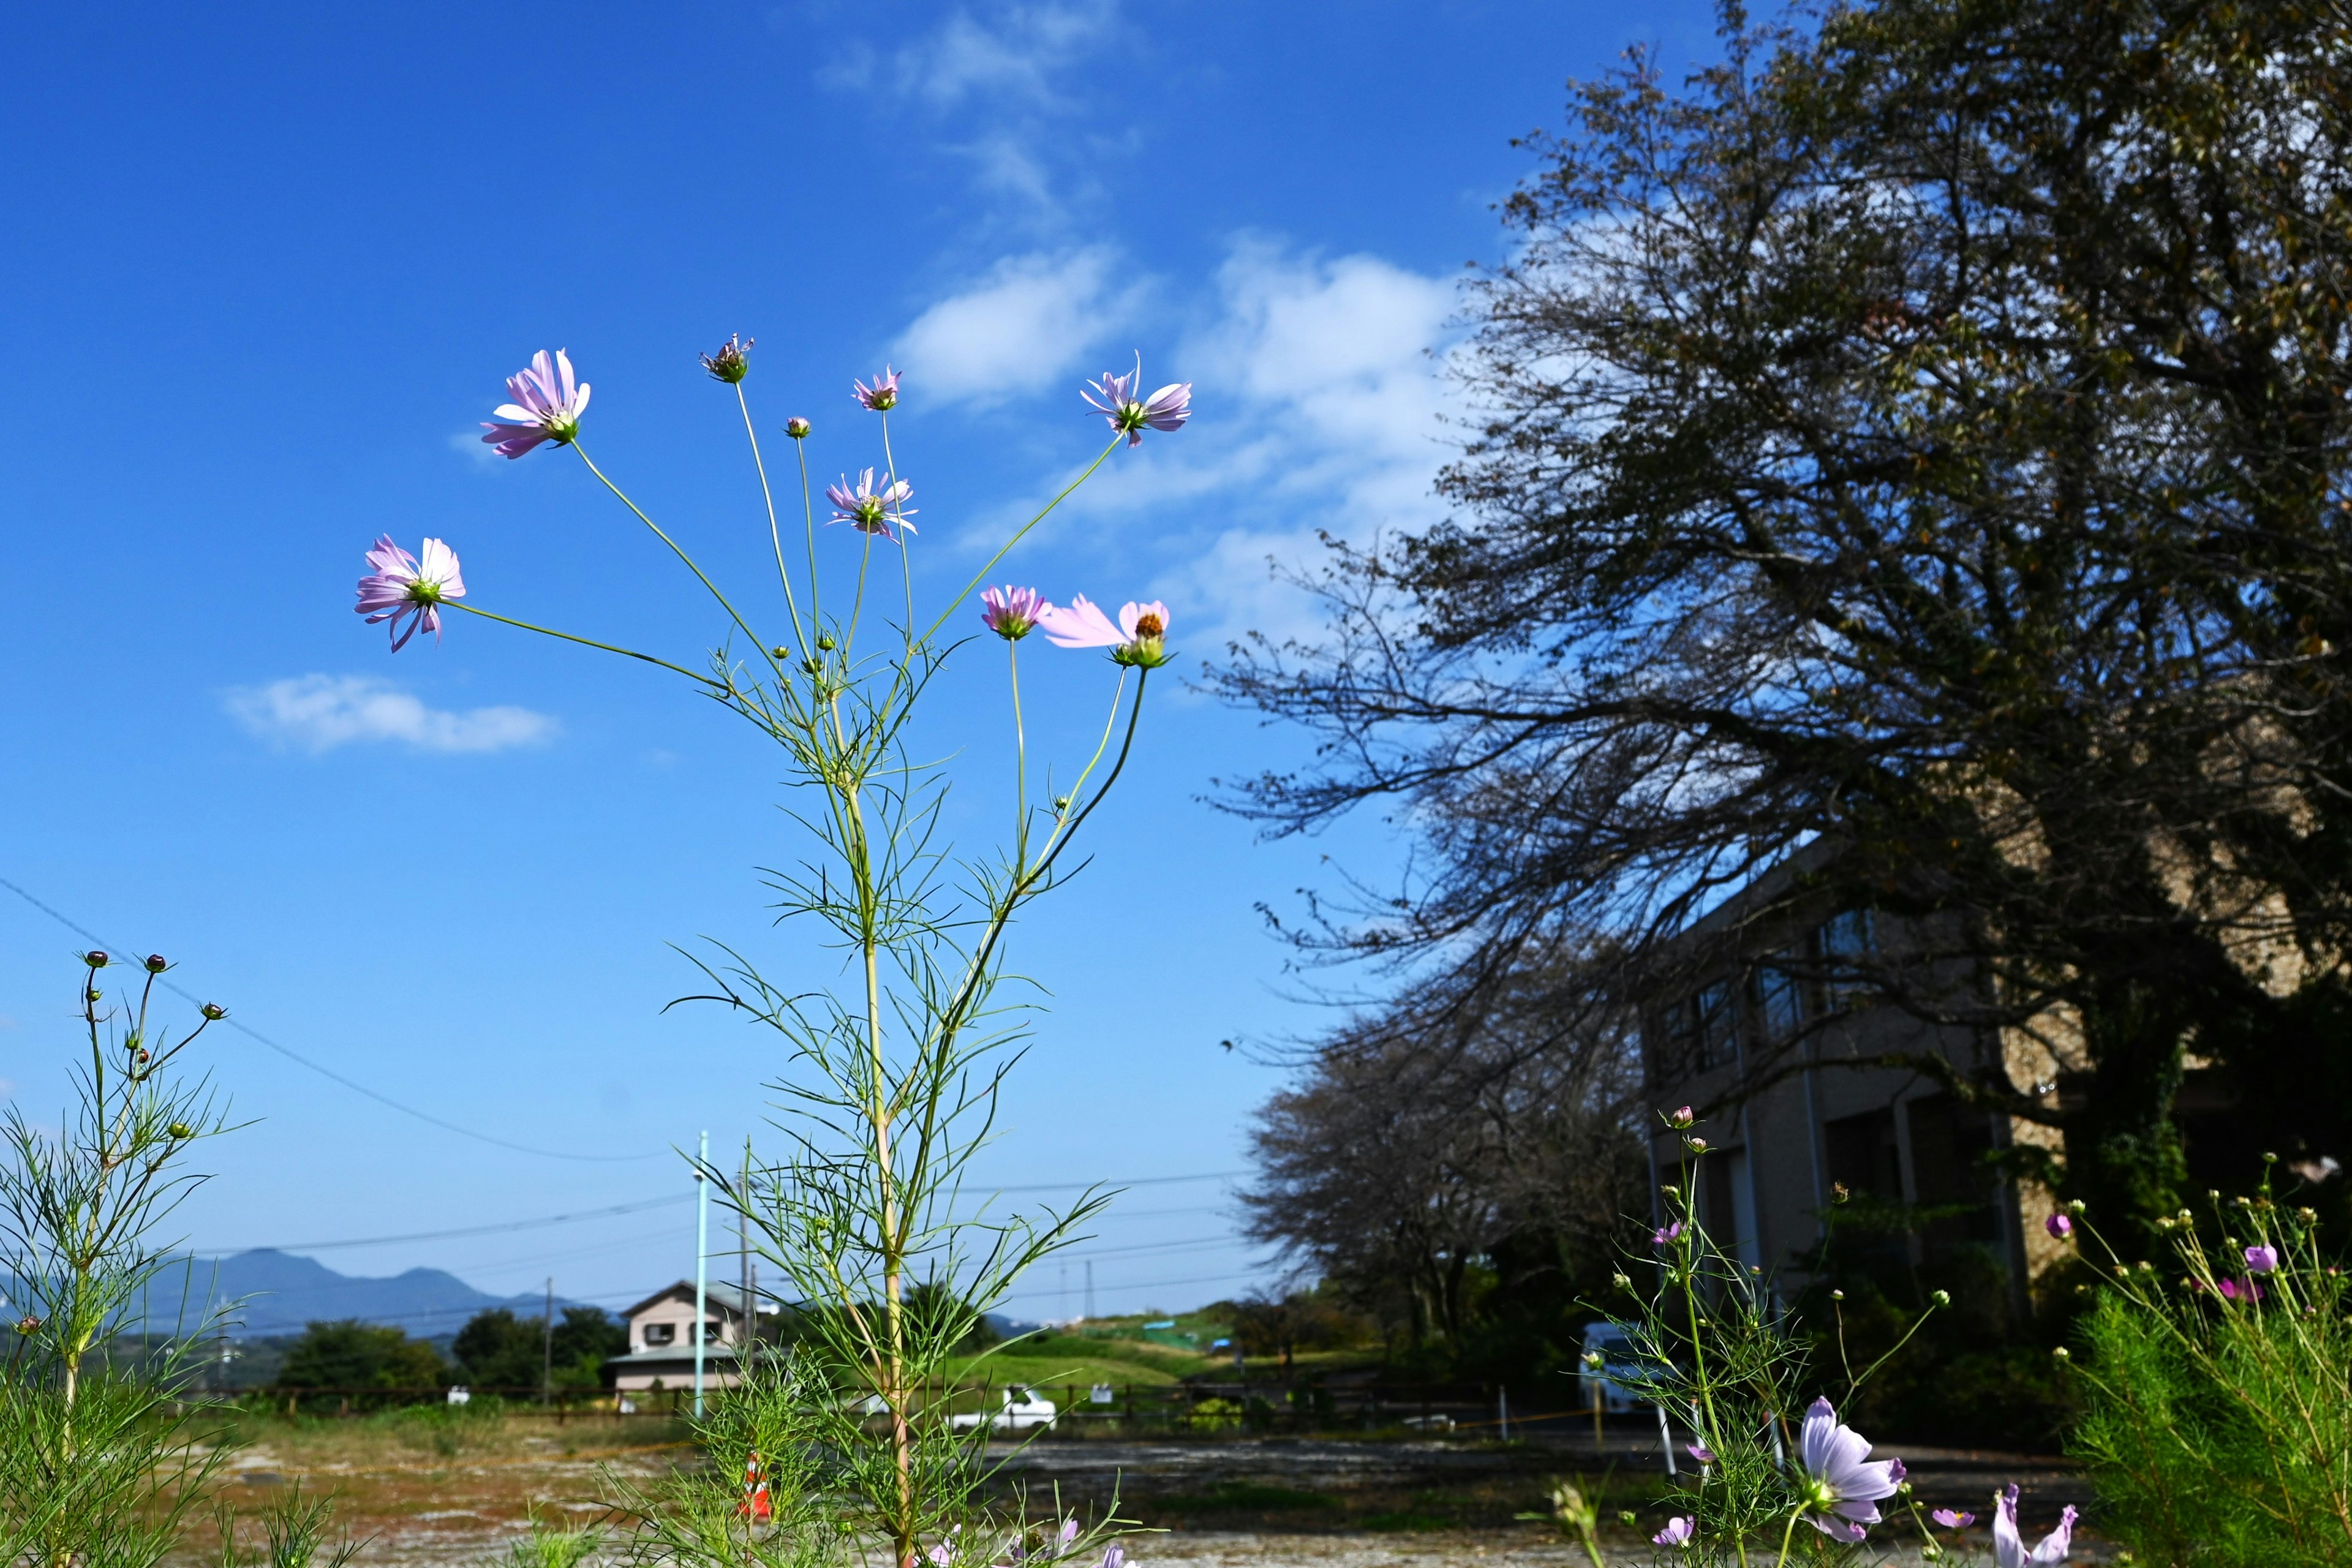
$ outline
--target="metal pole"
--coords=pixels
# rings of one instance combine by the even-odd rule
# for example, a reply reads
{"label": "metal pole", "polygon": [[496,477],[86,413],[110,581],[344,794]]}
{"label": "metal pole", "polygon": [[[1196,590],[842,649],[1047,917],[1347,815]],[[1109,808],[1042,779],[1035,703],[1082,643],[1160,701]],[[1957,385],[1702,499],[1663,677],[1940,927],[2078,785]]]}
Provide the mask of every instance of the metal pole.
{"label": "metal pole", "polygon": [[[708,1181],[698,1164],[695,1175],[697,1185],[697,1255],[696,1258],[695,1320],[692,1326],[693,1352],[692,1368],[693,1415],[698,1421],[704,1415],[705,1365],[705,1321],[707,1310],[708,1213]],[[700,1134],[699,1157],[704,1163],[708,1158],[708,1131]]]}
{"label": "metal pole", "polygon": [[756,1336],[756,1310],[751,1279],[748,1237],[748,1212],[751,1164],[751,1141],[746,1139],[739,1198],[739,1226],[740,1304],[742,1314],[739,1327],[736,1352],[736,1379],[740,1387],[748,1374],[750,1348]]}
{"label": "metal pole", "polygon": [[1507,1443],[1510,1439],[1507,1387],[1498,1385],[1497,1392],[1499,1439]]}
{"label": "metal pole", "polygon": [[543,1317],[543,1350],[542,1402],[551,1401],[552,1277],[548,1277],[546,1283],[545,1308]]}
{"label": "metal pole", "polygon": [[1654,1405],[1661,1435],[1661,1440],[1666,1471],[1669,1478],[1677,1477],[1678,1471],[1673,1449],[1673,1440],[1668,1419],[1662,1402]]}

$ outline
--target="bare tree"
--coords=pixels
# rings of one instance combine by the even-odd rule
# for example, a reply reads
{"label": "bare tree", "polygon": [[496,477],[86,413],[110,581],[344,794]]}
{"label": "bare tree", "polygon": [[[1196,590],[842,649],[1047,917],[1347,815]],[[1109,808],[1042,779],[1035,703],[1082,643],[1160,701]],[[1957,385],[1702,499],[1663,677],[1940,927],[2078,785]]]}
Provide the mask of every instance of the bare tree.
{"label": "bare tree", "polygon": [[[1370,801],[1402,802],[1432,851],[1405,887],[1327,903],[1299,940],[1331,954],[1448,968],[1465,999],[1510,982],[1529,951],[1609,935],[1622,956],[1606,984],[1636,1006],[1801,910],[1872,906],[1911,918],[1927,949],[1812,959],[1813,975],[1945,1023],[2063,1032],[2081,1082],[2064,1098],[1927,1056],[1901,1059],[1978,1103],[2063,1131],[2066,1185],[2116,1212],[2168,1212],[2183,1170],[2170,1114],[2189,1046],[2251,1079],[2292,1068],[2331,1091],[2273,1111],[2314,1141],[2348,1138],[2344,952],[2352,951],[2345,671],[2352,639],[2352,503],[2344,483],[2352,358],[2352,36],[2343,5],[2131,0],[2089,11],[2054,0],[1885,0],[1830,11],[1815,34],[1753,27],[1726,6],[1727,60],[1671,89],[1647,57],[1572,91],[1569,133],[1527,141],[1543,166],[1507,205],[1520,258],[1476,284],[1468,381],[1484,421],[1443,484],[1456,520],[1334,558],[1326,641],[1236,650],[1222,690],[1318,733],[1315,765],[1244,783],[1231,802],[1276,832],[1307,832]],[[1696,939],[1696,919],[1738,895],[1740,918]]]}

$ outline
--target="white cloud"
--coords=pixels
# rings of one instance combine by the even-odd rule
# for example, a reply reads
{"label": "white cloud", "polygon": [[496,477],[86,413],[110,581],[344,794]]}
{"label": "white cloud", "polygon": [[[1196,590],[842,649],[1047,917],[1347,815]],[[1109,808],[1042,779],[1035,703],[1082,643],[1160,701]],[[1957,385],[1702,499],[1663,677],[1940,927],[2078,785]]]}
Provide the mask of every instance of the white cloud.
{"label": "white cloud", "polygon": [[975,98],[999,108],[1013,104],[1047,109],[1065,107],[1052,82],[1055,76],[1103,41],[1115,21],[1112,7],[1099,0],[1094,4],[1016,5],[1001,9],[985,24],[961,8],[931,33],[898,50],[893,60],[898,85],[941,110],[952,110]]}
{"label": "white cloud", "polygon": [[229,713],[251,732],[278,743],[318,753],[356,742],[394,742],[419,750],[446,752],[485,752],[546,743],[558,731],[554,718],[516,706],[490,706],[458,711],[435,709],[387,681],[367,677],[313,674],[229,691],[225,704]]}
{"label": "white cloud", "polygon": [[1276,577],[1274,568],[1314,568],[1326,555],[1318,532],[1365,544],[1381,531],[1430,525],[1444,512],[1433,489],[1435,472],[1451,453],[1440,418],[1454,403],[1444,372],[1457,297],[1453,283],[1365,254],[1322,259],[1252,237],[1234,244],[1220,271],[1208,322],[1164,356],[1146,358],[1146,388],[1176,376],[1195,383],[1195,420],[1178,436],[1151,436],[1072,500],[1067,517],[1103,523],[1111,550],[1150,551],[1129,568],[1151,572],[1151,589],[1188,621],[1187,645],[1206,653],[1219,639],[1254,629],[1277,637],[1313,632],[1320,616],[1307,597]]}
{"label": "white cloud", "polygon": [[1004,258],[978,286],[933,304],[908,326],[894,347],[897,359],[921,379],[928,394],[986,404],[1041,391],[1066,378],[1088,349],[1132,316],[1139,290],[1114,287],[1118,258],[1108,247],[1097,247],[1066,253],[1038,253]]}

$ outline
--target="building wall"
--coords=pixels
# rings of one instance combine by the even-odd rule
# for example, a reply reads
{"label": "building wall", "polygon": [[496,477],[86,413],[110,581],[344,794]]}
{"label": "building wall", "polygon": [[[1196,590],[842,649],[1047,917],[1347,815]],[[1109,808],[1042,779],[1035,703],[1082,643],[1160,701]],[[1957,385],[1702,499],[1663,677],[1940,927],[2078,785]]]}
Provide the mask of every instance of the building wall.
{"label": "building wall", "polygon": [[[1810,984],[1788,985],[1770,964],[1776,952],[1817,955],[1830,939],[1900,945],[1907,934],[1897,921],[1875,922],[1863,930],[1851,919],[1813,929],[1764,934],[1738,973],[1717,976],[1654,1017],[1643,1030],[1655,1120],[1651,1152],[1657,1184],[1677,1180],[1686,1157],[1678,1133],[1664,1128],[1663,1116],[1680,1105],[1726,1104],[1694,1127],[1711,1150],[1698,1163],[1701,1218],[1726,1250],[1801,1288],[1803,1256],[1818,1245],[1837,1182],[1857,1195],[1908,1205],[1969,1206],[1975,1212],[1943,1220],[1909,1244],[1916,1258],[1929,1247],[1960,1241],[1990,1246],[2011,1274],[2021,1305],[2023,1286],[2051,1259],[2028,1244],[2050,1204],[2046,1193],[2020,1194],[1976,1163],[1983,1151],[2014,1138],[2043,1139],[2044,1130],[1969,1109],[1948,1096],[1936,1081],[1909,1069],[1838,1065],[1885,1053],[1938,1054],[1966,1071],[1978,1068],[1988,1047],[2013,1057],[2023,1047],[1969,1029],[1927,1024],[1890,1005],[1861,1006],[1834,1017],[1848,1005]],[[1735,1105],[1741,1083],[1785,1074]]]}

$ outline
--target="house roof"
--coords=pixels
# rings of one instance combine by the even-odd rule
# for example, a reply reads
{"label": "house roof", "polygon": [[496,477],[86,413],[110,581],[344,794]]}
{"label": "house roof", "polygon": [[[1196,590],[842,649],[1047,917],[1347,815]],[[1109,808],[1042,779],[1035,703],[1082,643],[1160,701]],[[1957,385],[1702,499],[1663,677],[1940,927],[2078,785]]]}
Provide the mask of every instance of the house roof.
{"label": "house roof", "polygon": [[[713,1280],[705,1285],[707,1305],[723,1315],[740,1317],[743,1312],[741,1293],[739,1287]],[[680,1279],[625,1310],[621,1315],[627,1320],[666,1300],[681,1299],[690,1305],[696,1288],[691,1280]],[[776,1299],[764,1292],[756,1292],[757,1310],[763,1314],[772,1314],[780,1310]]]}

